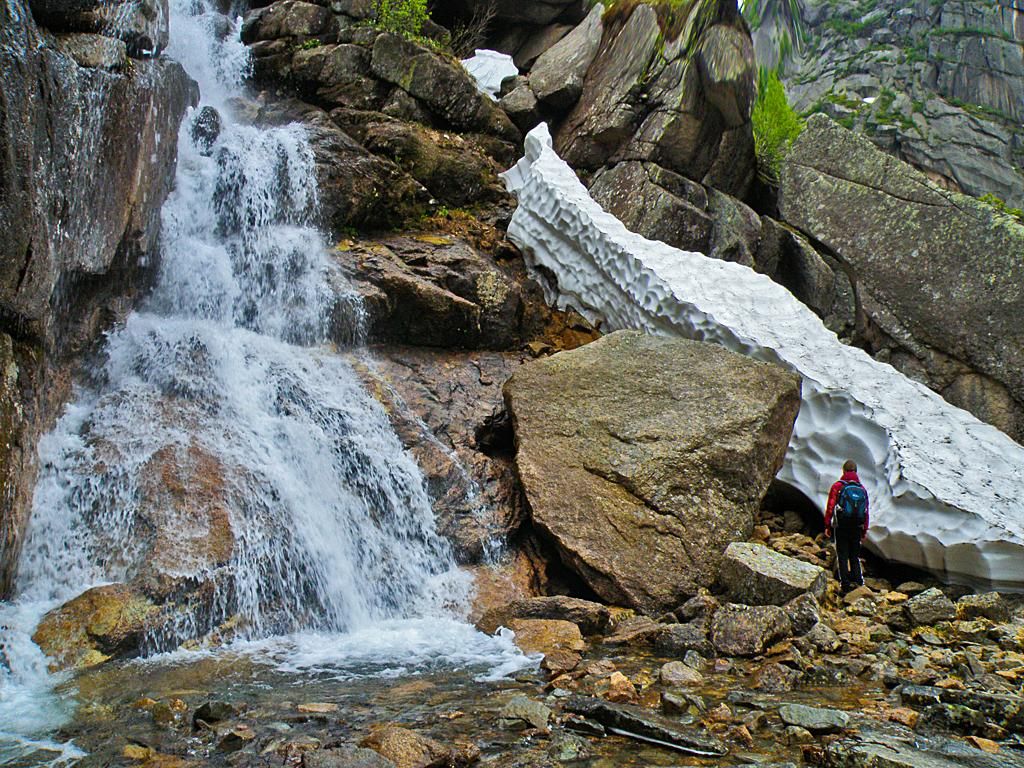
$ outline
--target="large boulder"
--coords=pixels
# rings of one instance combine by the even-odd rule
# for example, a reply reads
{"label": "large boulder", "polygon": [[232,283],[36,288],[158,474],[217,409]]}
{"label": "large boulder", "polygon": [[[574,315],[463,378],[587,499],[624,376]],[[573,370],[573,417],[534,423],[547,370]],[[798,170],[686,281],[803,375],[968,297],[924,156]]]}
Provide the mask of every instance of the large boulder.
{"label": "large boulder", "polygon": [[[854,273],[861,305],[869,320],[892,340],[892,362],[986,420],[1018,439],[1024,434],[1024,306],[1024,226],[991,207],[966,196],[940,189],[911,167],[876,149],[872,144],[821,115],[812,116],[782,167],[779,207],[785,220],[827,247]],[[980,401],[958,396],[977,390],[955,386],[960,378],[971,375],[986,377],[994,392]],[[1004,416],[1009,404],[1012,418]]]}
{"label": "large boulder", "polygon": [[797,408],[800,382],[781,368],[754,362],[711,345],[621,331],[581,348],[524,366],[505,385],[505,397],[513,419],[518,451],[516,461],[534,523],[554,541],[564,561],[603,599],[653,612],[669,610],[715,580],[724,549],[730,542],[746,538],[753,526],[753,514],[783,458]]}
{"label": "large boulder", "polygon": [[817,598],[823,597],[827,579],[826,571],[819,567],[774,551],[759,543],[734,542],[727,547],[721,566],[720,581],[734,602],[755,605],[782,605],[804,594],[810,594]]}

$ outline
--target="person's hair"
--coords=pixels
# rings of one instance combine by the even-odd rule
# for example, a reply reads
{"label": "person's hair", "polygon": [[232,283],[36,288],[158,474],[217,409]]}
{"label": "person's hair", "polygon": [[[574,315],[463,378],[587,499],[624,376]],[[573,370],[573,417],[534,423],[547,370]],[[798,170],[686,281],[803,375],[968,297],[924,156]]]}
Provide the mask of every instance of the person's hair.
{"label": "person's hair", "polygon": [[857,472],[857,466],[856,462],[851,459],[847,459],[843,465],[843,472]]}

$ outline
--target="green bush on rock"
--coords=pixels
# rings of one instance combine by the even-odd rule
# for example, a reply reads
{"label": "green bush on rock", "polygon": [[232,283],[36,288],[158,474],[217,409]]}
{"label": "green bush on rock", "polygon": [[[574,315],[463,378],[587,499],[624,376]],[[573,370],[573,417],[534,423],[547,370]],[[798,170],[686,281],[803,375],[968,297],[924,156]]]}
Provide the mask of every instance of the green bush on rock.
{"label": "green bush on rock", "polygon": [[788,103],[783,85],[776,71],[762,68],[759,73],[758,82],[758,92],[752,115],[752,123],[759,174],[768,183],[777,183],[782,160],[795,140],[803,129],[804,122]]}
{"label": "green bush on rock", "polygon": [[406,37],[418,37],[421,33],[424,25],[428,18],[427,0],[377,0],[376,13],[376,21],[378,26],[383,29],[400,34]]}

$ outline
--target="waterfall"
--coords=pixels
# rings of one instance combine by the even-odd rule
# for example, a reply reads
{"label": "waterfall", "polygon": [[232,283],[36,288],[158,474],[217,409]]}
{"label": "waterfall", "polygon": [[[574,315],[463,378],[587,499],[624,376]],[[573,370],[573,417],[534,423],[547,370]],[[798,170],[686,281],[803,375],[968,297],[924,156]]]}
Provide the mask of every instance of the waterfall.
{"label": "waterfall", "polygon": [[[327,319],[337,301],[347,308],[357,338],[361,308],[354,295],[337,297],[339,283],[323,235],[314,226],[318,193],[313,158],[301,125],[261,128],[232,118],[232,100],[240,94],[248,63],[235,20],[233,34],[217,36],[225,22],[208,0],[171,0],[171,46],[169,51],[201,85],[202,103],[181,125],[175,189],[164,206],[160,274],[150,298],[107,338],[101,359],[54,429],[39,445],[40,469],[29,527],[16,575],[16,601],[0,607],[5,649],[20,656],[0,665],[0,731],[46,733],[62,716],[57,706],[24,730],[6,716],[26,697],[38,702],[46,661],[28,637],[42,613],[96,585],[122,581],[164,591],[168,607],[144,637],[146,654],[165,652],[230,620],[239,637],[282,668],[298,670],[352,658],[430,663],[449,653],[457,665],[484,660],[507,665],[513,650],[456,622],[468,596],[468,578],[457,570],[447,541],[437,534],[421,474],[394,434],[384,409],[362,389],[354,373],[326,340]],[[284,635],[294,638],[285,650],[265,639]],[[220,133],[206,131],[216,120],[209,106],[219,113]]]}

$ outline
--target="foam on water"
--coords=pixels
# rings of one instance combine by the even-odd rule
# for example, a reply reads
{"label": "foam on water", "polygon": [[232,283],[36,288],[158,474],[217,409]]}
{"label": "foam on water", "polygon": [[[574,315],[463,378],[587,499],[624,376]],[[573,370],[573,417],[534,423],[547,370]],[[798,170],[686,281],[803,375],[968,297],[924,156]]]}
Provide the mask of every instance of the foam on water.
{"label": "foam on water", "polygon": [[[201,86],[203,104],[219,109],[223,128],[211,147],[191,139],[197,109],[181,125],[176,186],[163,208],[160,278],[143,307],[108,336],[100,363],[39,449],[40,469],[31,518],[16,576],[16,602],[3,606],[0,720],[16,737],[0,738],[14,750],[29,749],[66,718],[68,709],[30,636],[42,614],[94,585],[158,576],[181,601],[146,633],[143,651],[160,655],[231,620],[237,638],[229,653],[243,653],[294,674],[389,675],[448,664],[488,678],[532,664],[506,638],[486,638],[461,621],[470,591],[469,578],[456,568],[449,543],[437,533],[421,473],[391,429],[385,410],[363,390],[353,370],[326,341],[327,318],[337,326],[340,307],[347,308],[352,338],[359,339],[362,316],[356,294],[343,295],[322,234],[314,226],[318,190],[312,153],[300,125],[266,128],[237,123],[230,109],[249,66],[236,33],[218,40],[216,13],[206,0],[171,0],[171,49]],[[226,524],[231,529],[227,547],[209,543]],[[185,484],[189,503],[174,498],[173,482]]]}

